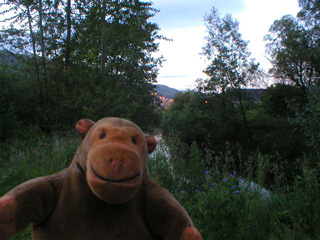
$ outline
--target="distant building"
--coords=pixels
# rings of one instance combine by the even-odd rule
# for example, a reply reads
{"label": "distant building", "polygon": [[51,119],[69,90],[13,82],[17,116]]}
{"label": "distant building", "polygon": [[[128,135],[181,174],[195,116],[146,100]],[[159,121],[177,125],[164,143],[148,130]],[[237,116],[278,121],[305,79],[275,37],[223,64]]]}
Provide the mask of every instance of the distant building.
{"label": "distant building", "polygon": [[158,84],[154,87],[156,87],[155,92],[151,93],[151,94],[156,96],[159,101],[161,106],[165,108],[167,108],[173,103],[175,95],[181,91],[176,90],[178,89],[171,88],[167,86],[159,84]]}
{"label": "distant building", "polygon": [[168,98],[164,96],[159,95],[158,92],[152,92],[151,95],[154,95],[159,101],[161,106],[165,108],[167,108],[173,103],[174,99],[172,98]]}
{"label": "distant building", "polygon": [[159,98],[161,101],[161,106],[164,106],[162,107],[167,108],[173,103],[174,99],[167,98],[163,96],[159,96]]}

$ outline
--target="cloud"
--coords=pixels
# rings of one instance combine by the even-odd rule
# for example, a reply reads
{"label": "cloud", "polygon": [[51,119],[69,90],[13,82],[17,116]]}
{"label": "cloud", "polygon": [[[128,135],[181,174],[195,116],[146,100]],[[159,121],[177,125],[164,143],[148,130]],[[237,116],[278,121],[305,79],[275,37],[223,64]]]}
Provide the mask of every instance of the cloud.
{"label": "cloud", "polygon": [[244,4],[243,0],[173,0],[154,0],[154,8],[161,10],[156,15],[153,20],[159,24],[161,28],[166,29],[170,29],[182,27],[187,27],[198,26],[203,24],[203,18],[206,13],[209,13],[213,6],[217,8],[223,12],[227,11],[232,13],[236,13],[241,12],[244,8]]}
{"label": "cloud", "polygon": [[205,26],[196,26],[198,27],[178,28],[160,31],[162,34],[168,38],[172,38],[172,41],[160,41],[160,50],[159,54],[163,55],[166,60],[159,72],[158,82],[178,89],[194,88],[195,82],[196,79],[204,75],[202,72],[206,66],[204,58],[200,54],[205,43],[204,37],[205,37]]}
{"label": "cloud", "polygon": [[206,30],[203,21],[203,17],[205,13],[209,13],[213,5],[223,14],[229,13],[240,22],[239,30],[244,40],[250,40],[248,47],[252,53],[252,57],[256,58],[266,70],[271,66],[269,62],[265,57],[265,43],[262,38],[267,34],[270,27],[275,20],[281,18],[283,15],[290,14],[296,15],[299,9],[297,0],[270,0],[266,1],[256,0],[214,0],[210,1],[204,0],[154,0],[155,4],[154,8],[160,8],[161,11],[159,17],[154,19],[162,29],[161,34],[168,38],[172,38],[173,42],[161,41],[159,54],[164,56],[166,60],[159,72],[158,83],[182,90],[188,88],[194,88],[196,79],[208,77],[203,72],[207,65],[204,58],[199,55],[205,43]]}
{"label": "cloud", "polygon": [[297,0],[270,0],[266,1],[248,0],[244,0],[245,6],[245,10],[239,14],[235,14],[233,17],[237,18],[240,23],[239,30],[244,40],[249,40],[250,42],[248,46],[250,51],[252,52],[252,57],[256,58],[258,62],[260,62],[263,68],[267,69],[271,67],[271,65],[265,56],[265,43],[263,40],[264,36],[268,33],[270,27],[276,19],[278,19],[285,15],[289,14],[293,14],[295,16],[299,9]]}
{"label": "cloud", "polygon": [[189,76],[187,75],[175,75],[171,76],[162,76],[159,78],[184,78]]}

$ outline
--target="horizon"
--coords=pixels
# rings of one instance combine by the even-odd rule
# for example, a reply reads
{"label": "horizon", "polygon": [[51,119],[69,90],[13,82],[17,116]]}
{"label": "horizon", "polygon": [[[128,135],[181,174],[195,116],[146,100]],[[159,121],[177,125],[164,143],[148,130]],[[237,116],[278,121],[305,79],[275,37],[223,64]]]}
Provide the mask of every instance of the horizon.
{"label": "horizon", "polygon": [[271,66],[265,55],[265,44],[263,40],[273,22],[285,15],[289,14],[296,16],[299,10],[298,0],[271,0],[267,2],[263,1],[247,0],[228,0],[224,1],[218,0],[201,0],[197,1],[187,0],[178,0],[173,2],[168,0],[153,0],[153,8],[160,10],[151,20],[159,25],[161,34],[174,41],[160,41],[159,50],[154,56],[159,56],[163,55],[166,60],[160,68],[157,80],[159,84],[163,84],[180,90],[195,89],[195,81],[199,78],[204,78],[207,76],[202,72],[208,63],[200,54],[205,43],[206,29],[203,20],[204,15],[209,13],[214,5],[222,15],[231,14],[233,18],[239,20],[239,33],[241,33],[243,40],[250,41],[248,45],[248,49],[252,54],[251,56],[259,62],[264,70],[268,70]]}

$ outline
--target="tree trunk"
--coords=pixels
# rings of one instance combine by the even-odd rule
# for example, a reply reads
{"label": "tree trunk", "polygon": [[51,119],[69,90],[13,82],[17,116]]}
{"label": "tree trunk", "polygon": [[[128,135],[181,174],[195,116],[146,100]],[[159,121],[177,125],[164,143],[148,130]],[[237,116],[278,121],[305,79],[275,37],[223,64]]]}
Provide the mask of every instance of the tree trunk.
{"label": "tree trunk", "polygon": [[101,24],[101,53],[100,66],[101,76],[104,77],[105,72],[106,54],[106,20],[105,22],[106,14],[106,0],[104,0],[102,1],[102,5]]}
{"label": "tree trunk", "polygon": [[67,34],[66,47],[65,64],[65,68],[67,68],[69,67],[70,57],[70,51],[71,33],[71,0],[68,0],[67,3],[66,11],[67,17]]}
{"label": "tree trunk", "polygon": [[31,7],[27,6],[27,10],[28,20],[30,35],[32,43],[33,51],[33,55],[35,66],[36,74],[38,85],[38,91],[40,103],[44,102],[43,101],[43,93],[41,80],[40,75],[39,68],[36,51],[36,44],[34,35],[32,27],[32,20],[30,12],[30,8]]}
{"label": "tree trunk", "polygon": [[224,150],[227,151],[227,111],[226,102],[225,89],[223,86],[222,93],[222,105],[223,111],[222,109],[223,113],[223,130],[224,140],[223,147],[224,145]]}
{"label": "tree trunk", "polygon": [[241,88],[240,88],[236,90],[239,103],[240,109],[242,116],[245,128],[248,135],[249,142],[250,141],[254,140],[253,139],[252,133],[251,132],[248,126],[246,115],[243,105],[242,100]]}
{"label": "tree trunk", "polygon": [[42,0],[39,0],[39,25],[40,33],[41,49],[42,57],[43,83],[43,91],[44,101],[46,101],[47,97],[47,79],[46,62],[45,45],[44,35],[43,26],[43,21],[42,4]]}

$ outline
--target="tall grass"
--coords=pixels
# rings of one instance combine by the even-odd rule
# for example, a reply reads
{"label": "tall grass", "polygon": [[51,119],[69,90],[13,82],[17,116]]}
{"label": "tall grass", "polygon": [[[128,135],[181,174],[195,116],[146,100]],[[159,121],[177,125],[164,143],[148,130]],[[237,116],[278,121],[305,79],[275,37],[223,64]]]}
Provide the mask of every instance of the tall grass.
{"label": "tall grass", "polygon": [[[202,151],[194,144],[190,147],[180,143],[175,138],[165,144],[161,141],[156,152],[151,155],[149,161],[149,170],[151,177],[169,190],[182,204],[190,214],[196,226],[206,240],[217,239],[313,239],[320,240],[320,188],[317,176],[318,169],[309,168],[306,164],[307,158],[296,162],[302,169],[302,174],[295,177],[292,184],[287,184],[283,175],[285,171],[267,156],[263,156],[258,152],[245,160],[227,153],[224,157],[209,150]],[[80,141],[77,137],[69,134],[61,135],[39,136],[24,140],[17,140],[7,143],[0,143],[0,195],[4,194],[17,185],[32,178],[55,173],[68,166]],[[11,239],[31,240],[31,227]],[[267,185],[269,194],[265,194],[264,186],[271,170],[273,173],[273,186]],[[234,162],[241,159],[236,170]]]}
{"label": "tall grass", "polygon": [[[320,239],[320,188],[317,176],[319,169],[312,169],[307,167],[308,159],[297,160],[296,164],[302,169],[302,174],[294,178],[293,182],[289,183],[285,175],[286,171],[283,166],[274,162],[274,156],[264,156],[258,152],[246,159],[241,159],[241,156],[237,156],[237,160],[230,153],[223,156],[214,153],[209,150],[201,152],[194,144],[189,148],[174,139],[165,146],[170,152],[165,154],[161,151],[156,152],[149,161],[149,167],[152,177],[169,189],[188,211],[197,227],[205,240],[218,239],[298,239]],[[269,183],[271,177],[272,186],[267,184],[268,190],[262,184]],[[211,162],[210,169],[204,168]],[[235,168],[235,161],[238,161],[237,170]]]}
{"label": "tall grass", "polygon": [[[76,136],[71,134],[54,134],[49,136],[41,135],[31,137],[27,137],[27,139],[18,139],[5,143],[0,143],[0,197],[16,186],[30,179],[55,173],[61,170],[69,165],[77,147],[80,142]],[[20,240],[31,240],[31,226],[25,230],[11,239]]]}

